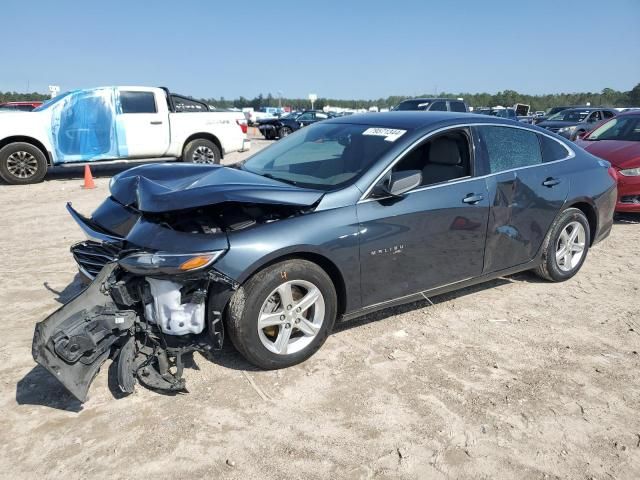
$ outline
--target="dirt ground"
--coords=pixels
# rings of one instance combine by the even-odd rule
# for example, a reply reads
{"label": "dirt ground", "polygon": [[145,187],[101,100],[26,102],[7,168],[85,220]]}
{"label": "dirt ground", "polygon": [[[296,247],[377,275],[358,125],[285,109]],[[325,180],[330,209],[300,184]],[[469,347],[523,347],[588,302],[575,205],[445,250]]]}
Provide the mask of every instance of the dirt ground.
{"label": "dirt ground", "polygon": [[[544,283],[528,272],[432,299],[435,305],[423,302],[384,311],[354,322],[340,324],[319,353],[305,363],[282,371],[256,371],[228,345],[212,362],[197,354],[186,376],[189,393],[167,396],[138,387],[134,394],[123,398],[108,378],[109,364],[104,366],[91,387],[89,400],[81,406],[49,374],[33,362],[30,349],[34,325],[82,288],[68,246],[84,237],[64,208],[66,200],[88,215],[108,194],[109,176],[124,168],[98,167],[95,190],[81,190],[81,169],[55,171],[44,183],[23,187],[0,186],[0,295],[2,334],[0,349],[0,478],[174,478],[295,479],[332,478],[633,479],[640,476],[640,216],[628,216],[618,221],[609,239],[590,251],[584,268],[574,279],[562,284]],[[254,150],[266,142],[254,142]]]}

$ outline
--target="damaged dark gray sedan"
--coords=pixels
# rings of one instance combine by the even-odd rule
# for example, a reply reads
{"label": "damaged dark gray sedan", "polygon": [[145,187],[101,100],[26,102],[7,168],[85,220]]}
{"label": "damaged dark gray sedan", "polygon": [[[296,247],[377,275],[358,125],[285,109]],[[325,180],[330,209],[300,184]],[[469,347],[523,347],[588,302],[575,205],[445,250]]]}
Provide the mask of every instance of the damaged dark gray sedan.
{"label": "damaged dark gray sedan", "polygon": [[590,247],[610,234],[617,187],[608,164],[546,130],[515,122],[466,114],[431,112],[391,112],[333,119],[302,129],[237,165],[150,165],[130,169],[113,178],[108,199],[88,218],[67,207],[89,239],[70,248],[82,274],[93,281],[82,293],[35,327],[32,356],[83,402],[91,382],[106,359],[117,361],[118,384],[124,392],[132,392],[136,381],[157,390],[184,390],[183,356],[190,351],[212,352],[221,348],[225,332],[248,361],[264,369],[288,367],[309,358],[323,344],[337,319],[348,319],[396,304],[405,303],[531,268],[549,281],[563,281],[578,273]]}

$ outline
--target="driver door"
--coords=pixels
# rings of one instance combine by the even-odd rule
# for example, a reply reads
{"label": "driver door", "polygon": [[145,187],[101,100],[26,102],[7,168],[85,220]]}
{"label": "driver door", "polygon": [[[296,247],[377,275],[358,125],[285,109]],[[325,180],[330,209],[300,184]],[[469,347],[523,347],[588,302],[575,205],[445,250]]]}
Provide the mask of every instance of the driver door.
{"label": "driver door", "polygon": [[473,153],[470,132],[462,127],[427,140],[407,154],[392,169],[396,171],[419,169],[422,173],[422,184],[399,198],[375,198],[370,195],[358,203],[357,210],[360,227],[360,249],[362,304],[368,306],[475,277],[482,273],[489,205],[485,179],[473,177]]}

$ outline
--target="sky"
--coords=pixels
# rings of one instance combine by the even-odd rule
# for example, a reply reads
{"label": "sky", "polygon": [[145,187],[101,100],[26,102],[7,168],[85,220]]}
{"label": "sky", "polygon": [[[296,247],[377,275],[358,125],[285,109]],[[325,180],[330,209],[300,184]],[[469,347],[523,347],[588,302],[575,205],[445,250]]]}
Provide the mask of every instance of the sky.
{"label": "sky", "polygon": [[373,99],[390,96],[443,92],[495,92],[508,89],[529,94],[599,91],[606,87],[625,91],[640,83],[640,0],[496,0],[382,1],[372,0],[278,1],[229,0],[81,1],[1,0],[0,91],[48,91],[48,85],[59,85],[61,90],[106,85],[168,86],[173,91],[196,97],[252,98],[259,93],[301,98],[315,92],[319,97],[347,99]]}

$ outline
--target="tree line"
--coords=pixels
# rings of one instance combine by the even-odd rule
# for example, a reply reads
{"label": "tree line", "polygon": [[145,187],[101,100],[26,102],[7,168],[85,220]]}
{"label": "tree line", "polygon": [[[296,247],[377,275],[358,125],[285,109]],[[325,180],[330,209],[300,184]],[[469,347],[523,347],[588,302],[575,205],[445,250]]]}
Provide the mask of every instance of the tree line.
{"label": "tree line", "polygon": [[[463,98],[468,105],[474,107],[511,106],[517,103],[529,104],[533,111],[547,109],[555,106],[582,105],[589,103],[593,106],[624,107],[640,107],[640,82],[631,91],[618,91],[607,87],[600,92],[564,93],[537,95],[524,94],[513,90],[506,90],[495,93],[451,93],[447,92],[427,93],[418,96],[423,97]],[[217,98],[205,98],[201,100],[218,108],[242,108],[251,107],[257,110],[263,107],[289,106],[295,109],[301,109],[310,108],[309,99],[276,97],[270,93],[266,95],[260,94],[252,99],[242,97],[232,100],[228,100],[223,97]],[[315,108],[320,109],[328,105],[334,107],[358,109],[375,106],[379,108],[391,108],[410,96],[390,96],[385,98],[355,100],[335,99],[319,97],[314,103]]]}
{"label": "tree line", "polygon": [[[532,110],[546,110],[554,106],[581,105],[589,103],[593,106],[624,107],[640,107],[640,83],[629,91],[618,91],[607,87],[600,92],[564,93],[537,95],[524,94],[513,90],[505,90],[494,94],[488,93],[451,93],[443,92],[420,95],[422,97],[463,98],[467,104],[474,107],[505,106],[511,106],[517,103],[522,103],[530,105]],[[270,93],[266,95],[261,94],[251,99],[240,96],[236,99],[214,98],[204,98],[198,99],[218,108],[244,108],[251,107],[257,110],[264,107],[288,106],[297,109],[303,109],[310,108],[310,103],[308,99],[300,98],[285,98],[275,97]],[[314,107],[320,109],[327,105],[335,107],[358,109],[375,106],[381,108],[389,108],[410,97],[404,96],[391,96],[384,98],[374,99],[352,100],[323,98],[318,98],[314,103]],[[0,102],[38,100],[47,100],[49,95],[37,93],[0,92]]]}

